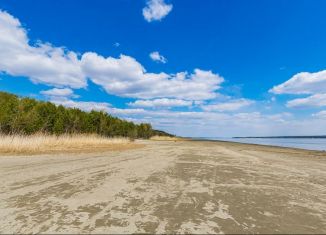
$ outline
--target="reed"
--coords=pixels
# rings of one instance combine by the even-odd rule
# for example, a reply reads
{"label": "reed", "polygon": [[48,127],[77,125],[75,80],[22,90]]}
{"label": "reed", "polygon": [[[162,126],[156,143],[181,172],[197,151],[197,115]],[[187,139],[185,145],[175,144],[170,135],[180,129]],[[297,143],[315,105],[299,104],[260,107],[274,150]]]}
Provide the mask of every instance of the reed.
{"label": "reed", "polygon": [[71,135],[61,135],[59,136],[42,134],[28,135],[6,135],[0,134],[0,154],[35,154],[42,153],[65,152],[81,152],[85,151],[87,152],[100,150],[121,149],[130,147],[135,144],[131,142],[128,138],[108,138],[97,135],[85,135],[81,134]]}

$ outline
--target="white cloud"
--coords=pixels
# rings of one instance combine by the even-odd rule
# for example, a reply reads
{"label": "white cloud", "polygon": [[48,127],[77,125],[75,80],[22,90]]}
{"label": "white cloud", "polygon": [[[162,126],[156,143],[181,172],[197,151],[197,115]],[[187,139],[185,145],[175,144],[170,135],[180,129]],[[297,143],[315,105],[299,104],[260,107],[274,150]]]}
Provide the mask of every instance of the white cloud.
{"label": "white cloud", "polygon": [[326,110],[324,110],[319,112],[311,115],[314,117],[316,117],[320,119],[325,119],[326,121]]}
{"label": "white cloud", "polygon": [[205,105],[201,106],[203,110],[208,111],[217,111],[221,112],[226,111],[235,111],[248,106],[254,103],[252,100],[244,99],[236,99],[238,100],[233,100],[219,103],[215,104]]}
{"label": "white cloud", "polygon": [[310,97],[294,99],[287,102],[287,107],[321,107],[326,106],[326,93],[322,93],[324,94],[317,94],[309,96]]}
{"label": "white cloud", "polygon": [[[30,44],[25,28],[24,30],[19,21],[7,13],[0,11],[0,71],[15,76],[28,76],[32,81],[55,86],[56,88],[43,92],[52,102],[89,111],[93,109],[98,110],[103,110],[111,114],[130,120],[150,122],[157,128],[181,135],[194,136],[221,136],[248,135],[282,135],[319,134],[326,131],[326,119],[319,118],[325,113],[320,112],[314,116],[304,120],[298,120],[284,113],[267,115],[256,112],[228,113],[214,112],[217,111],[234,111],[249,105],[250,101],[245,99],[231,100],[223,103],[203,105],[208,100],[217,98],[217,91],[224,80],[221,76],[210,71],[195,69],[192,73],[180,72],[175,74],[159,73],[149,73],[136,59],[122,54],[119,58],[104,57],[95,53],[87,52],[78,59],[77,53],[45,43]],[[287,82],[272,89],[274,93],[310,94],[314,99],[316,94],[325,95],[325,73],[322,71],[317,73],[305,73],[293,77]],[[87,78],[101,86],[110,94],[120,96],[140,99],[129,105],[136,108],[121,109],[112,107],[110,103],[100,102],[77,101],[70,99],[75,97],[71,89],[80,88],[85,88],[87,84]],[[205,111],[173,111],[169,109],[144,109],[154,107],[180,107],[191,103],[203,107]]]}
{"label": "white cloud", "polygon": [[298,120],[289,113],[278,113],[269,115],[258,112],[247,112],[231,114],[211,112],[207,111],[198,111],[194,112],[190,111],[178,111],[162,110],[126,109],[110,108],[109,112],[114,115],[119,117],[138,122],[150,122],[155,128],[167,131],[182,136],[204,136],[208,137],[225,136],[244,136],[301,135],[316,135],[326,132],[326,119],[306,118],[308,119]]}
{"label": "white cloud", "polygon": [[182,111],[160,110],[148,110],[141,108],[131,108],[123,109],[112,107],[109,103],[87,102],[75,101],[63,98],[52,101],[57,104],[61,104],[68,107],[76,107],[88,111],[92,109],[101,110],[105,111],[112,115],[117,116],[121,118],[139,123],[144,122],[151,123],[155,128],[167,131],[182,136],[212,137],[221,136],[251,136],[294,135],[319,135],[326,132],[326,110],[308,118],[299,120],[289,113],[263,114],[259,112],[225,113],[205,111]]}
{"label": "white cloud", "polygon": [[0,10],[0,70],[8,74],[15,76],[25,76],[30,78],[33,82],[49,84],[56,86],[68,86],[74,88],[86,87],[86,79],[84,76],[80,67],[80,62],[77,57],[76,53],[70,51],[66,51],[61,47],[55,47],[48,43],[43,43],[39,42],[35,45],[31,45],[28,39],[26,31],[22,26],[18,19],[5,12]]}
{"label": "white cloud", "polygon": [[222,77],[209,71],[204,71],[199,69],[195,69],[193,74],[179,73],[175,75],[171,75],[164,73],[147,73],[144,67],[137,61],[133,58],[122,54],[119,59],[111,57],[105,58],[99,54],[89,52],[84,54],[82,57],[82,66],[85,73],[93,82],[101,86],[110,94],[119,96],[144,99],[163,98],[169,98],[186,99],[190,100],[194,99],[199,100],[211,99],[216,97],[215,91],[220,88],[220,84],[225,80]]}
{"label": "white cloud", "polygon": [[158,51],[153,51],[155,52],[151,52],[149,56],[150,56],[150,58],[154,61],[163,63],[167,63],[167,60],[164,56],[160,55]]}
{"label": "white cloud", "polygon": [[321,107],[326,106],[326,70],[315,72],[316,73],[302,72],[297,74],[287,81],[270,89],[270,92],[277,94],[309,94],[310,96],[303,98],[298,98],[290,100],[286,103],[286,107],[297,107],[302,108]]}
{"label": "white cloud", "polygon": [[55,47],[47,43],[38,43],[35,45],[31,45],[27,36],[26,30],[21,26],[19,20],[5,12],[0,11],[0,54],[0,72],[4,72],[13,76],[27,76],[32,82],[41,83],[54,86],[58,88],[83,88],[87,87],[87,78],[92,80],[96,84],[102,86],[109,94],[140,99],[169,98],[192,100],[205,100],[215,98],[217,94],[216,93],[224,79],[220,76],[209,71],[204,71],[196,68],[193,73],[181,72],[176,74],[156,73],[149,73],[145,69],[136,59],[122,54],[119,58],[110,57],[106,58],[93,52],[87,52],[82,55],[80,60],[75,52],[68,51],[61,47]]}
{"label": "white cloud", "polygon": [[41,91],[40,93],[47,96],[57,96],[68,97],[73,95],[73,91],[69,88],[61,88],[63,89],[57,88],[53,88],[53,89]]}
{"label": "white cloud", "polygon": [[277,94],[308,94],[325,93],[326,91],[326,70],[321,71],[313,73],[306,72],[302,72],[295,75],[292,78],[285,82],[270,89],[270,92]]}
{"label": "white cloud", "polygon": [[111,104],[104,102],[94,102],[76,101],[72,100],[65,97],[53,97],[49,100],[52,102],[57,105],[62,105],[66,107],[73,108],[77,108],[86,111],[96,110],[99,111],[109,112],[111,105]]}
{"label": "white cloud", "polygon": [[143,15],[146,21],[150,22],[160,20],[162,19],[169,14],[173,7],[173,5],[171,4],[167,4],[163,1],[165,0],[148,0],[147,3],[146,7],[143,8]]}
{"label": "white cloud", "polygon": [[136,107],[153,108],[163,107],[167,108],[174,107],[179,107],[190,106],[194,103],[191,101],[177,99],[173,99],[161,98],[163,99],[145,100],[138,100],[132,103],[127,104],[132,107]]}

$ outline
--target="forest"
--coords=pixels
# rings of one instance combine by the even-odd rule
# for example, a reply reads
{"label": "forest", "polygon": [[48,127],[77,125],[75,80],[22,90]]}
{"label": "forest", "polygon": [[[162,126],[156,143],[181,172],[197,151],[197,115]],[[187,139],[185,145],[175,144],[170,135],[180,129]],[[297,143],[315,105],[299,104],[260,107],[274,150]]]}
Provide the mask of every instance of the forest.
{"label": "forest", "polygon": [[21,97],[5,92],[0,92],[0,133],[5,134],[17,134],[28,135],[40,133],[59,135],[64,134],[97,134],[103,136],[114,137],[142,138],[147,139],[153,136],[173,136],[163,131],[154,130],[150,124],[146,123],[137,124],[114,117],[105,112],[92,110],[91,112],[86,112],[76,108],[68,108],[61,105],[58,106],[50,102],[39,101],[35,99],[25,97]]}

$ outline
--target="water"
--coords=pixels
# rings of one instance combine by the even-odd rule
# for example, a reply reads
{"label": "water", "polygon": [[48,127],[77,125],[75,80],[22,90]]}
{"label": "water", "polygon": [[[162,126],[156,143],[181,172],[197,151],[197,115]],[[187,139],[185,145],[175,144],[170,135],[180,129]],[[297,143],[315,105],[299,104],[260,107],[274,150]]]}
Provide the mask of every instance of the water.
{"label": "water", "polygon": [[202,139],[213,140],[232,141],[230,142],[248,143],[266,145],[298,148],[312,150],[322,150],[326,151],[326,138],[223,138],[213,137],[211,138],[199,138]]}

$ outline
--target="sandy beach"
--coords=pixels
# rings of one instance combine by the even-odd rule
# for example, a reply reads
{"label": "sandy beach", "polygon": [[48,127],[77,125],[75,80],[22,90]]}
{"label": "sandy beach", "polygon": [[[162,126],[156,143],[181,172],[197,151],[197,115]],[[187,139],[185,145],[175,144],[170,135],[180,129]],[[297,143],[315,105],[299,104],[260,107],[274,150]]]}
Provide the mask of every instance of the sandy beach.
{"label": "sandy beach", "polygon": [[201,141],[135,141],[144,147],[120,151],[115,151],[79,154],[64,154],[32,156],[0,156],[0,233],[7,233],[326,233],[326,153],[322,152],[234,143]]}

